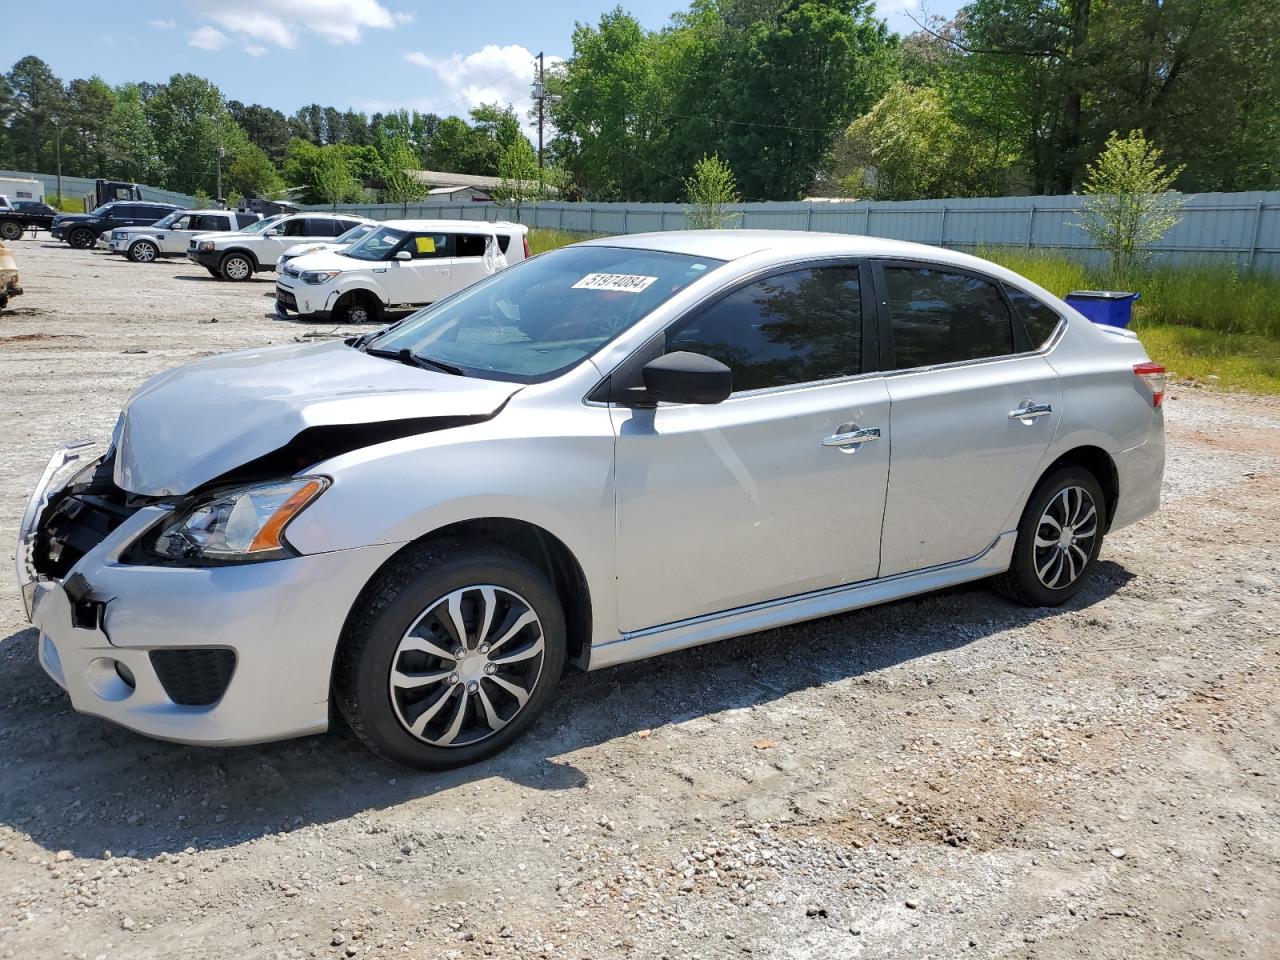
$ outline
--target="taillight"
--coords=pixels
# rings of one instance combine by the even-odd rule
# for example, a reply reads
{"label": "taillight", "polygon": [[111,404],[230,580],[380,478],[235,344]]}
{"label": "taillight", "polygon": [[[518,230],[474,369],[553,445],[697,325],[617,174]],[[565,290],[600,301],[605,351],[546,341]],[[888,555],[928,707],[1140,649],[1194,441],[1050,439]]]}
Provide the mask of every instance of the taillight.
{"label": "taillight", "polygon": [[523,234],[522,237],[524,256],[526,260],[531,256],[529,243],[527,234]]}
{"label": "taillight", "polygon": [[1160,364],[1149,361],[1134,365],[1133,369],[1135,376],[1142,380],[1151,391],[1153,407],[1159,407],[1162,403],[1166,387],[1166,372],[1164,367]]}

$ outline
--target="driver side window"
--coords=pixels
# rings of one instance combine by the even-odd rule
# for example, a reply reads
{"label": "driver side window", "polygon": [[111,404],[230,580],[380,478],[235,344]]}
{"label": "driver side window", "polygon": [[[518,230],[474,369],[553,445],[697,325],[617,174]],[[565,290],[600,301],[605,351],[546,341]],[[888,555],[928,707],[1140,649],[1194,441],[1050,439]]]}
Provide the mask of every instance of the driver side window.
{"label": "driver side window", "polygon": [[858,266],[829,266],[780,273],[737,290],[667,330],[666,352],[687,351],[712,356],[732,369],[734,392],[814,382],[858,374],[861,369],[861,298]]}

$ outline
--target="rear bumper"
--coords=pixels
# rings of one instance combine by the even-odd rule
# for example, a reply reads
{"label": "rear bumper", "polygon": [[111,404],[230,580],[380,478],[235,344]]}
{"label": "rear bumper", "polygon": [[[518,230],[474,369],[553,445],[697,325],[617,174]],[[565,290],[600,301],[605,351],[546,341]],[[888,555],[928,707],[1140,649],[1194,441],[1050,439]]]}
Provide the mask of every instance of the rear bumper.
{"label": "rear bumper", "polygon": [[1144,443],[1113,456],[1118,478],[1118,495],[1116,509],[1108,530],[1115,530],[1135,522],[1159,510],[1165,461],[1165,437],[1162,415]]}

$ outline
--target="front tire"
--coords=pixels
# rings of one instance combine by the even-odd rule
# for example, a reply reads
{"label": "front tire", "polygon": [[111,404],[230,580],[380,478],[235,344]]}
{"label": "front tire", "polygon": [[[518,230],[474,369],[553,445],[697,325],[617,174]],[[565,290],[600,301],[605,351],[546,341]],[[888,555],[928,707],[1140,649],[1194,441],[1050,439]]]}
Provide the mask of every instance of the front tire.
{"label": "front tire", "polygon": [[138,263],[150,263],[155,261],[158,255],[158,250],[154,243],[147,241],[138,241],[129,247],[128,252],[128,258],[132,261]]}
{"label": "front tire", "polygon": [[84,229],[78,229],[71,232],[68,238],[69,245],[77,249],[89,249],[94,243],[96,238],[94,233],[90,230]]}
{"label": "front tire", "polygon": [[1046,475],[1037,486],[1027,504],[1018,527],[1017,538],[1009,570],[997,580],[997,585],[1008,597],[1027,606],[1042,607],[1058,606],[1070,600],[1082,587],[1094,570],[1101,547],[1107,519],[1106,501],[1099,482],[1092,472],[1078,465],[1065,464]]}
{"label": "front tire", "polygon": [[333,312],[333,320],[338,323],[349,323],[354,324],[379,321],[381,314],[381,305],[370,295],[366,293],[353,293],[347,295]]}
{"label": "front tire", "polygon": [[335,663],[333,683],[335,701],[353,731],[376,753],[399,763],[431,771],[466,766],[500,752],[521,736],[551,702],[567,656],[565,619],[558,597],[547,577],[524,557],[495,543],[438,540],[412,549],[391,563],[363,592],[344,629]]}
{"label": "front tire", "polygon": [[245,281],[250,279],[254,272],[253,264],[247,255],[236,253],[230,253],[223,258],[220,264],[220,274],[225,279],[233,281]]}

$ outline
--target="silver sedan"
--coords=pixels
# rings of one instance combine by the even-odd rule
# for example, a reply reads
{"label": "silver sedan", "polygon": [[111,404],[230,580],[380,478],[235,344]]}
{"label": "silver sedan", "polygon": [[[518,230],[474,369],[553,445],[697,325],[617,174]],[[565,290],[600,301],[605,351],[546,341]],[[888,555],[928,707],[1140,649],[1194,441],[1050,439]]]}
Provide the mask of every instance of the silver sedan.
{"label": "silver sedan", "polygon": [[57,452],[34,493],[19,535],[18,573],[46,671],[67,691],[74,707],[160,739],[227,745],[318,733],[329,725],[330,703],[370,748],[403,763],[438,769],[474,762],[506,747],[535,723],[568,663],[590,670],[987,577],[1016,602],[1048,607],[1070,600],[1092,574],[1106,533],[1157,510],[1164,461],[1163,374],[1131,332],[1096,325],[1026,279],[972,255],[886,240],[805,233],[730,231],[636,235],[580,243],[512,266],[380,332],[342,342],[264,348],[199,361],[153,377],[132,396],[104,449],[82,444]]}

